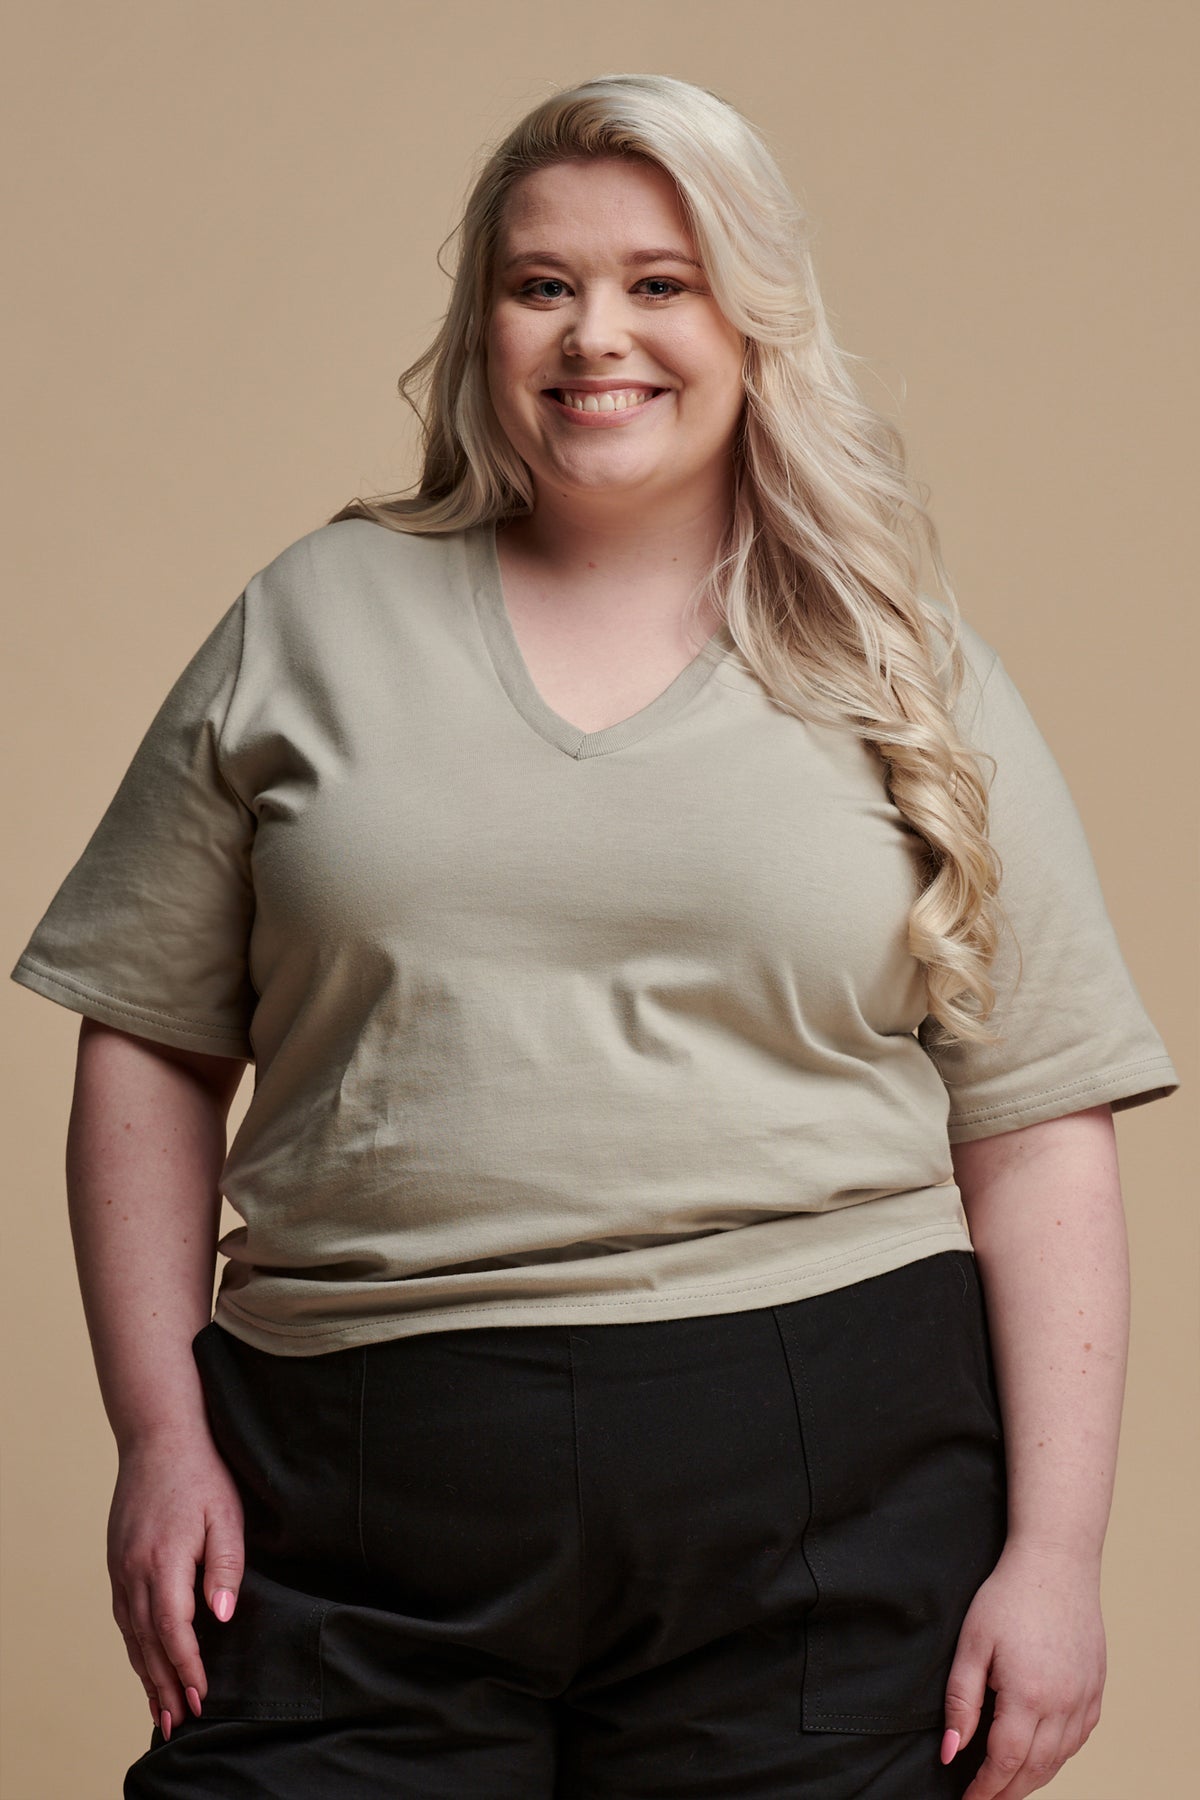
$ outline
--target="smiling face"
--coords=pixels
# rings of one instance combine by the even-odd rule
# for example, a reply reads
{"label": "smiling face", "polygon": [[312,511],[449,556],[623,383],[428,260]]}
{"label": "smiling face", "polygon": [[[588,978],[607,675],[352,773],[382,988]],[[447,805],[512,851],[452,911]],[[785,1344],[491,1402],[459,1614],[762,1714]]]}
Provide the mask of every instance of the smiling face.
{"label": "smiling face", "polygon": [[487,370],[490,398],[504,433],[531,471],[536,496],[592,507],[609,499],[626,509],[680,501],[686,510],[727,505],[731,491],[732,449],[744,401],[741,335],[722,314],[707,285],[673,180],[656,166],[634,160],[599,158],[557,163],[523,177],[510,190],[500,231],[487,340]]}

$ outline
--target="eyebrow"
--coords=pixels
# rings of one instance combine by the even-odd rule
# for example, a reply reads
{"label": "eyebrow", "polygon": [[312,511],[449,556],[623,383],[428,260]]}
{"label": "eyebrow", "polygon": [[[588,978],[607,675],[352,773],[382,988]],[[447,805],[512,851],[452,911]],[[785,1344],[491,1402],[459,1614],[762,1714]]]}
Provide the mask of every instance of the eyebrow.
{"label": "eyebrow", "polygon": [[[623,266],[628,268],[666,261],[687,265],[702,272],[702,265],[697,261],[678,248],[659,247],[633,251],[623,259]],[[549,251],[533,250],[523,250],[506,260],[501,266],[502,273],[520,264],[534,262],[553,267],[565,268],[569,266],[565,260]]]}

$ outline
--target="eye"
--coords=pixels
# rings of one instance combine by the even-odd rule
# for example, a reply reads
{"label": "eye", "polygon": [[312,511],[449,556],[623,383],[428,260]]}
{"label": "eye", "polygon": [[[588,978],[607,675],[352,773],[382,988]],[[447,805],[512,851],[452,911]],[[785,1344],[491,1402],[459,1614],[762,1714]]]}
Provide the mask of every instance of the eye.
{"label": "eye", "polygon": [[[642,288],[652,285],[667,292],[646,293],[643,297],[652,302],[668,301],[684,291],[683,285],[665,277],[647,277],[641,279],[635,286]],[[536,299],[553,300],[559,298],[558,294],[548,295],[535,291],[550,286],[564,289],[567,284],[558,277],[543,277],[532,280],[518,290],[518,296]]]}
{"label": "eye", "polygon": [[664,287],[672,291],[665,294],[650,294],[646,296],[650,300],[659,300],[668,299],[684,291],[682,285],[664,277],[646,277],[640,285],[651,283],[659,287]]}
{"label": "eye", "polygon": [[565,287],[564,283],[557,278],[548,277],[546,278],[539,278],[527,283],[518,290],[519,295],[534,298],[557,298],[557,296],[547,296],[543,294],[538,294],[533,290],[549,285],[559,287]]}

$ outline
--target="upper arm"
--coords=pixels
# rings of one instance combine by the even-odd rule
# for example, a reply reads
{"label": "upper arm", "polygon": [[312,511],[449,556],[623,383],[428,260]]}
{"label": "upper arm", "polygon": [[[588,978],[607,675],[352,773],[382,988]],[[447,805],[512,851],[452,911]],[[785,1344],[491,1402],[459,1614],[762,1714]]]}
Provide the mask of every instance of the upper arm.
{"label": "upper arm", "polygon": [[1099,1175],[1115,1178],[1118,1164],[1112,1104],[1106,1102],[1016,1129],[950,1145],[954,1177],[970,1222],[972,1209],[986,1205],[988,1198],[1002,1188],[1010,1194],[1028,1191],[1038,1181],[1037,1166],[1048,1153],[1056,1159],[1056,1180],[1065,1166],[1092,1180]]}
{"label": "upper arm", "polygon": [[[1119,1111],[1175,1092],[1180,1080],[1161,1036],[1140,998],[1110,918],[1084,827],[1056,758],[1003,664],[995,659],[965,737],[996,763],[989,783],[988,834],[1000,862],[1000,937],[989,974],[996,990],[996,1007],[986,1022],[995,1039],[990,1045],[963,1038],[942,1044],[927,1018],[917,1033],[949,1091],[948,1134],[953,1147],[1020,1135],[1021,1130],[1108,1105]],[[1006,1153],[994,1147],[979,1154],[986,1160]]]}
{"label": "upper arm", "polygon": [[11,973],[14,980],[60,1005],[126,1034],[197,1054],[199,1068],[253,1057],[251,1027],[257,998],[248,962],[255,901],[252,860],[257,814],[232,786],[223,745],[224,728],[241,669],[247,590],[222,616],[176,680],[145,731],[108,806],[35,928]]}
{"label": "upper arm", "polygon": [[128,1032],[85,1015],[80,1021],[77,1050],[77,1073],[100,1059],[116,1056],[126,1059],[139,1056],[151,1057],[185,1069],[228,1110],[248,1064],[248,1059],[180,1048]]}

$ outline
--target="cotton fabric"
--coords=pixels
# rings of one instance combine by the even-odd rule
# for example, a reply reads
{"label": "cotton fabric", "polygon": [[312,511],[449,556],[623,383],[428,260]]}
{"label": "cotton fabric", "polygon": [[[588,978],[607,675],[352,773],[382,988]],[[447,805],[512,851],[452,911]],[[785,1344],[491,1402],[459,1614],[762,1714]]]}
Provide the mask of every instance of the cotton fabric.
{"label": "cotton fabric", "polygon": [[967,623],[960,722],[970,741],[996,758],[990,817],[1011,928],[998,964],[1000,1047],[936,1048],[905,923],[919,889],[919,842],[889,800],[880,758],[851,734],[801,722],[772,704],[722,628],[654,702],[608,730],[581,733],[540,700],[507,617],[492,524],[432,538],[347,519],[302,536],[251,578],[174,683],[91,838],[32,933],[11,978],[68,1008],[161,1043],[254,1061],[254,1092],[221,1171],[222,1190],[244,1222],[228,1235],[216,1319],[244,1342],[291,1357],[450,1327],[649,1321],[784,1304],[970,1244],[950,1146],[1094,1105],[1134,1106],[1175,1091],[1179,1078],[1122,959],[1080,819],[1055,759],[995,650]]}

